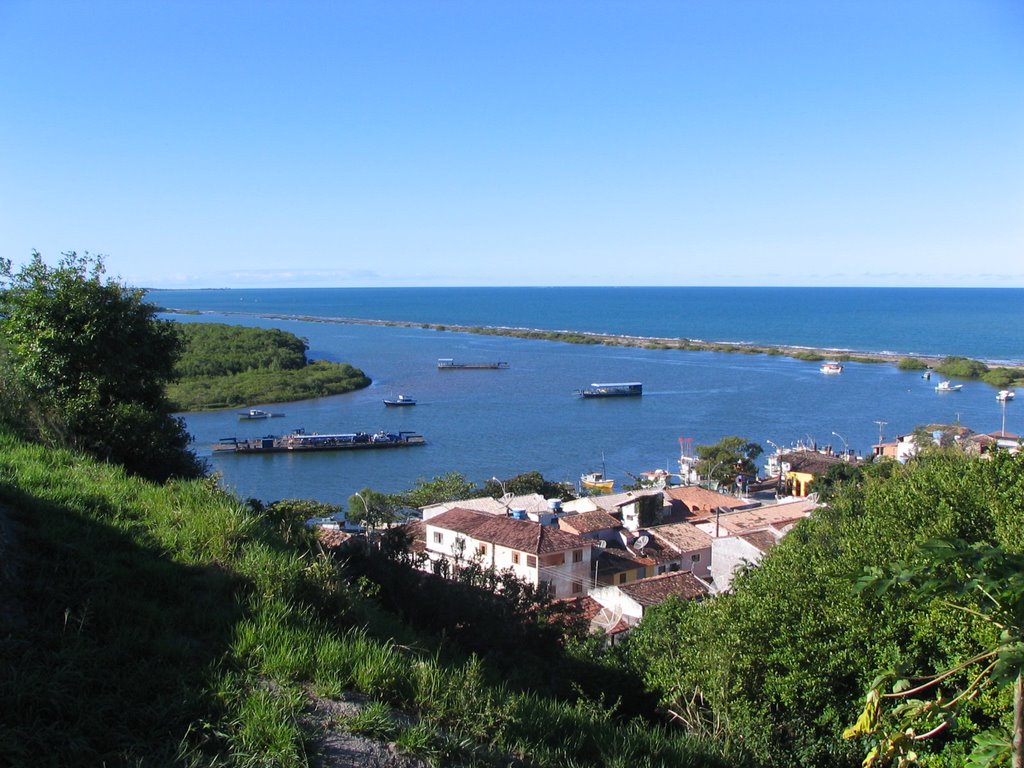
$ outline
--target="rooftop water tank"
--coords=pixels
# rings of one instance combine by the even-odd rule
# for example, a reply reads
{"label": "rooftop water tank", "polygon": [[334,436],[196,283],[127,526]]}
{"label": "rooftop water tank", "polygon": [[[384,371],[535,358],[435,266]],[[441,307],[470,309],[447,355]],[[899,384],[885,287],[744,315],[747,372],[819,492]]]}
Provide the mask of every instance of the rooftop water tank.
{"label": "rooftop water tank", "polygon": [[524,520],[528,519],[527,515],[526,510],[522,509],[512,509],[510,512],[510,516],[514,519],[520,520]]}

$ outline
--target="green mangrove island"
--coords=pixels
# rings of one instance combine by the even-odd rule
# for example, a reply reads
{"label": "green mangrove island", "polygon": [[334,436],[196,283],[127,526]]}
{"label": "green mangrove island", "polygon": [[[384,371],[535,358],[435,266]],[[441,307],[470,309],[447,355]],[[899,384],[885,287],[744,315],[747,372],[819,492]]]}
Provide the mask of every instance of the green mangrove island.
{"label": "green mangrove island", "polygon": [[308,360],[306,353],[309,347],[305,340],[283,330],[254,328],[216,323],[175,323],[183,339],[183,350],[175,368],[177,379],[168,385],[167,394],[176,411],[197,411],[246,406],[256,403],[289,402],[345,393],[368,386],[372,382],[363,372],[349,364]]}

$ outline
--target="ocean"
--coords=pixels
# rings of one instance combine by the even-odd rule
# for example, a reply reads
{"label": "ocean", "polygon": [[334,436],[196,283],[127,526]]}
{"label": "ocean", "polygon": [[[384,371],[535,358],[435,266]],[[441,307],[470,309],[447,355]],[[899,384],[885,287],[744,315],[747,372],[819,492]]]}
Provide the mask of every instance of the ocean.
{"label": "ocean", "polygon": [[[149,292],[148,300],[168,310],[163,316],[182,322],[219,322],[281,328],[308,339],[310,357],[352,363],[373,378],[373,386],[347,395],[289,404],[253,403],[286,414],[268,422],[241,422],[235,411],[183,414],[198,451],[227,486],[246,499],[310,498],[340,505],[362,487],[391,493],[453,470],[478,483],[536,470],[549,479],[576,483],[581,473],[603,469],[621,485],[644,471],[662,467],[675,472],[681,447],[713,443],[726,435],[739,435],[765,446],[810,443],[869,452],[871,444],[926,424],[959,422],[980,432],[1024,430],[1019,413],[1024,403],[997,404],[992,386],[967,381],[960,393],[940,394],[919,373],[900,371],[895,365],[847,363],[840,376],[823,376],[815,363],[776,356],[577,345],[429,329],[331,322],[338,317],[466,326],[519,327],[934,356],[956,355],[1024,366],[1024,289],[622,288],[551,288],[166,290]],[[211,454],[210,445],[224,436],[252,437],[300,428],[320,433],[409,429],[425,436],[426,446],[384,451],[254,456]],[[584,401],[572,393],[592,382],[643,381],[644,397]],[[437,358],[508,361],[508,370],[438,371]],[[419,400],[413,408],[384,408],[382,399],[404,393]]]}

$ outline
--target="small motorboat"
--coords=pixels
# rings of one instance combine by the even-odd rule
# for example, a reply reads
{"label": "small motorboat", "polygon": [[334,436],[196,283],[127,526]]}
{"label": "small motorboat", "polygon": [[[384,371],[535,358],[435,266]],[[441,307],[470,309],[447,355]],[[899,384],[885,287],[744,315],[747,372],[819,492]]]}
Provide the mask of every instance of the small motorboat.
{"label": "small motorboat", "polygon": [[261,420],[284,416],[284,413],[274,413],[259,409],[250,409],[247,411],[239,414],[239,418],[242,420]]}
{"label": "small motorboat", "polygon": [[1007,402],[1015,398],[1015,391],[1011,390],[1000,390],[996,396],[997,401],[1002,402]]}
{"label": "small motorboat", "polygon": [[935,388],[936,391],[941,393],[946,392],[959,392],[963,386],[962,384],[952,384],[950,381],[946,380],[940,382]]}
{"label": "small motorboat", "polygon": [[825,362],[820,366],[819,371],[824,374],[840,374],[843,370],[842,364],[835,362]]}
{"label": "small motorboat", "polygon": [[401,393],[396,399],[383,399],[385,406],[391,407],[412,406],[416,405],[416,400]]}

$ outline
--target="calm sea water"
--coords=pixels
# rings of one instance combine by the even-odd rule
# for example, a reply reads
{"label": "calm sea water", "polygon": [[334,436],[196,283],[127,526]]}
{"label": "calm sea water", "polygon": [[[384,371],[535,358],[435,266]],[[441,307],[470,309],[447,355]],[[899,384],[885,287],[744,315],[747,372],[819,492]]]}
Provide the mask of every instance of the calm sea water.
{"label": "calm sea water", "polygon": [[[560,288],[468,289],[297,289],[152,292],[149,299],[164,307],[204,312],[200,315],[167,314],[182,322],[226,322],[288,330],[309,340],[311,357],[353,363],[375,380],[371,388],[341,396],[289,404],[253,403],[287,414],[269,422],[241,422],[234,411],[184,415],[198,451],[240,496],[264,499],[311,498],[338,504],[363,487],[392,492],[455,469],[477,483],[537,469],[547,478],[575,483],[581,473],[601,468],[621,483],[656,467],[676,470],[681,438],[702,445],[736,433],[765,446],[812,442],[867,451],[879,437],[907,433],[919,424],[960,422],[980,431],[1023,431],[1022,402],[999,406],[991,386],[969,381],[959,394],[937,394],[932,382],[889,365],[847,364],[841,376],[823,376],[815,363],[771,356],[611,348],[482,336],[446,331],[322,322],[338,317],[574,330],[934,355],[956,354],[995,361],[1024,360],[1024,290],[867,289]],[[210,455],[209,445],[225,436],[249,437],[299,428],[322,432],[412,430],[425,435],[427,446],[399,450],[263,456]],[[572,391],[597,381],[643,381],[643,398],[581,401]],[[440,358],[509,361],[508,371],[437,371]],[[417,398],[414,408],[386,409],[381,400],[401,393]],[[316,317],[322,321],[266,318],[270,315]]]}

